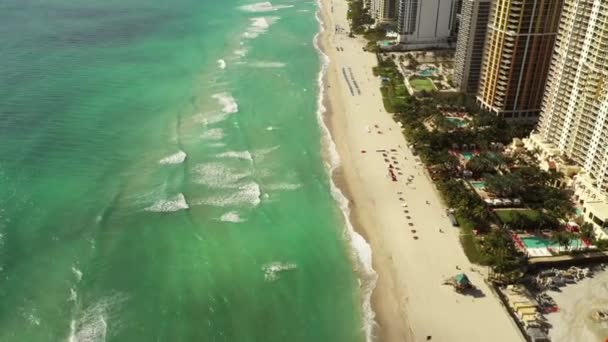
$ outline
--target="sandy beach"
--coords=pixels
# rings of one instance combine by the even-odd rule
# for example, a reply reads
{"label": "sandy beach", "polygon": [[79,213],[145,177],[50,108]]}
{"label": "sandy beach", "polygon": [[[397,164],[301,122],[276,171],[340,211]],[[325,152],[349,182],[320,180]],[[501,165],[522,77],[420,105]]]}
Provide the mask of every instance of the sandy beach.
{"label": "sandy beach", "polygon": [[[365,44],[364,38],[348,38],[347,0],[322,0],[322,9],[325,31],[320,38],[322,48],[331,60],[325,80],[325,103],[328,110],[326,118],[341,159],[341,167],[334,175],[339,186],[349,199],[352,211],[351,219],[355,228],[370,244],[373,252],[373,266],[379,276],[372,300],[376,323],[374,333],[376,341],[426,341],[429,335],[433,341],[523,341],[521,334],[499,301],[484,282],[479,269],[468,262],[459,243],[459,229],[451,227],[437,193],[418,161],[409,150],[399,127],[383,108],[378,79],[372,75],[372,67],[376,65],[376,56],[361,49]],[[481,292],[479,296],[463,296],[442,283],[444,279],[464,271]],[[392,181],[388,173],[388,164],[392,164],[397,182]],[[413,181],[408,184],[406,179],[413,175]]]}

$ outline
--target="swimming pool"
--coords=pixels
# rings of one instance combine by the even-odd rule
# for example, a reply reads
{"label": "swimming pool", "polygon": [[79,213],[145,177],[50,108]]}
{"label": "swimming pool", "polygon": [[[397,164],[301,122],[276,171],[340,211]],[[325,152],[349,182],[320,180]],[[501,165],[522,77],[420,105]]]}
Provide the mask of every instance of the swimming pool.
{"label": "swimming pool", "polygon": [[421,76],[425,76],[426,77],[431,76],[437,72],[439,70],[436,68],[430,67],[426,69],[421,71],[420,74]]}
{"label": "swimming pool", "polygon": [[575,208],[576,217],[577,216],[582,216],[583,214],[583,212],[581,208]]}
{"label": "swimming pool", "polygon": [[[522,241],[526,248],[545,248],[550,247],[555,248],[559,248],[560,246],[554,242],[547,238],[532,236],[526,237],[521,237],[521,241]],[[579,239],[571,239],[570,242],[570,247],[578,247],[585,246],[583,242]]]}
{"label": "swimming pool", "polygon": [[471,181],[470,184],[476,189],[481,190],[485,188],[486,186],[486,182],[482,181]]}
{"label": "swimming pool", "polygon": [[461,153],[465,160],[467,160],[467,161],[473,158],[474,154],[473,152],[463,152]]}
{"label": "swimming pool", "polygon": [[466,121],[464,119],[456,117],[446,117],[446,119],[450,122],[454,124],[458,127],[464,127],[468,125]]}

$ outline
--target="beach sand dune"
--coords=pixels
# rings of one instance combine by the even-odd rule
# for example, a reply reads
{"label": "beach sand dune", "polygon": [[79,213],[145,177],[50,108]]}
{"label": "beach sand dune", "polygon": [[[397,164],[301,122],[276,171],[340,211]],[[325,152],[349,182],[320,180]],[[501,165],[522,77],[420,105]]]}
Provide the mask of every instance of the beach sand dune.
{"label": "beach sand dune", "polygon": [[[357,230],[369,241],[373,251],[373,265],[379,277],[372,299],[378,325],[375,333],[377,341],[425,341],[429,335],[432,341],[476,341],[511,342],[524,340],[498,299],[484,282],[481,270],[471,271],[475,267],[469,263],[460,246],[458,229],[451,227],[435,189],[416,159],[407,148],[407,144],[398,126],[383,108],[379,89],[380,83],[372,74],[372,67],[376,65],[375,55],[362,51],[365,42],[360,38],[349,38],[346,18],[347,4],[345,0],[322,0],[322,12],[326,30],[321,37],[321,45],[331,61],[326,78],[326,91],[327,121],[341,157],[342,165],[336,181],[351,200],[353,221]],[[457,294],[450,287],[442,285],[443,279],[464,271],[483,294],[476,297]],[[392,182],[388,169],[389,162],[398,181]],[[410,184],[405,183],[409,175],[414,177]],[[336,29],[337,25],[344,29],[343,33]],[[355,82],[358,89],[351,90]],[[376,150],[386,150],[385,155]]]}

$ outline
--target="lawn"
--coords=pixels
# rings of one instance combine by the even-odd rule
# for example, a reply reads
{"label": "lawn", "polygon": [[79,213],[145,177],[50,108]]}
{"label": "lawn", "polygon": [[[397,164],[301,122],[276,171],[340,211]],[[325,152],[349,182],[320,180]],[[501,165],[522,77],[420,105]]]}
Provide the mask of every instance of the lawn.
{"label": "lawn", "polygon": [[429,92],[437,90],[435,86],[431,80],[427,78],[410,78],[409,81],[410,84],[415,91],[425,91]]}
{"label": "lawn", "polygon": [[456,216],[456,220],[457,220],[460,227],[460,242],[465,254],[471,263],[482,265],[486,265],[488,263],[487,258],[482,252],[474,232],[473,231],[473,225],[474,224],[462,217]]}
{"label": "lawn", "polygon": [[541,213],[538,211],[530,209],[525,210],[496,210],[495,212],[500,220],[504,224],[512,224],[514,221],[514,217],[518,214],[527,218],[529,222],[533,223],[537,223],[541,221]]}

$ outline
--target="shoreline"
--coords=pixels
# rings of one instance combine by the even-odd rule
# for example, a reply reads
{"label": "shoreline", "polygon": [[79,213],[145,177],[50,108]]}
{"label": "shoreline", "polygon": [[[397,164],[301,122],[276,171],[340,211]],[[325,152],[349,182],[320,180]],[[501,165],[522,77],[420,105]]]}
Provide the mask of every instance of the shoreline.
{"label": "shoreline", "polygon": [[344,224],[344,233],[347,237],[356,274],[359,281],[361,320],[366,342],[374,342],[374,330],[376,326],[375,313],[373,309],[372,296],[378,277],[372,265],[372,254],[371,247],[360,233],[357,223],[352,214],[352,200],[347,188],[343,184],[341,175],[342,169],[342,163],[332,132],[331,121],[327,118],[332,116],[332,108],[328,93],[328,82],[331,59],[328,54],[326,40],[328,36],[326,25],[327,19],[325,12],[324,0],[317,0],[318,9],[315,15],[319,25],[319,31],[314,38],[314,45],[321,61],[321,69],[318,74],[318,85],[319,89],[317,109],[317,117],[320,127],[324,131],[323,138],[324,152],[328,160],[328,169],[331,193],[343,216]]}
{"label": "shoreline", "polygon": [[[498,341],[502,342],[523,341],[523,337],[499,301],[485,283],[482,272],[468,262],[459,242],[459,231],[451,227],[444,214],[445,209],[434,187],[409,149],[400,128],[383,106],[378,81],[370,69],[377,64],[375,55],[361,51],[366,42],[361,37],[349,38],[346,18],[347,4],[346,0],[318,0],[319,8],[317,18],[325,29],[320,31],[316,40],[322,56],[329,58],[329,64],[323,66],[325,74],[319,80],[321,117],[323,129],[329,131],[328,157],[332,163],[330,178],[332,183],[346,199],[346,206],[337,198],[350,229],[355,229],[351,238],[358,237],[371,247],[369,259],[378,278],[372,293],[362,293],[364,307],[367,295],[371,294],[371,320],[363,323],[368,341],[394,341],[445,340]],[[477,298],[458,295],[451,288],[441,285],[444,279],[455,274],[455,268],[464,270],[483,295]],[[399,164],[400,182],[394,183],[388,177],[386,162]],[[411,184],[403,184],[407,174],[416,178]],[[354,241],[349,241],[354,254],[358,252]],[[385,150],[389,155],[384,156],[376,150]],[[338,155],[332,156],[332,147]],[[364,311],[364,319],[370,318]],[[442,226],[445,232],[437,229]],[[353,83],[357,91],[353,92]]]}
{"label": "shoreline", "polygon": [[[365,333],[367,342],[378,341],[396,341],[399,334],[399,341],[413,341],[410,327],[402,328],[397,332],[387,331],[386,326],[398,326],[384,312],[386,308],[390,308],[394,313],[395,309],[386,296],[382,296],[383,291],[377,291],[378,274],[375,269],[375,264],[367,230],[361,220],[360,213],[361,209],[357,210],[356,198],[353,194],[352,185],[349,181],[345,171],[348,164],[344,162],[338,147],[340,140],[335,138],[336,128],[343,119],[338,115],[344,111],[334,109],[337,98],[331,94],[331,84],[337,81],[331,74],[332,68],[335,64],[335,56],[332,60],[332,54],[330,36],[327,25],[331,20],[328,7],[330,0],[317,0],[319,7],[316,15],[320,25],[320,31],[315,40],[323,64],[319,80],[320,101],[319,106],[321,111],[319,120],[321,120],[322,129],[326,130],[326,152],[330,161],[330,178],[333,194],[335,190],[339,192],[338,196],[334,196],[344,216],[345,226],[345,233],[351,234],[348,238],[355,263],[354,267],[360,282],[362,319],[363,329]],[[369,248],[368,260],[362,260],[361,252],[355,245],[353,239],[359,239],[359,245],[364,244]],[[371,264],[365,266],[366,261]],[[381,310],[380,316],[376,313]]]}

